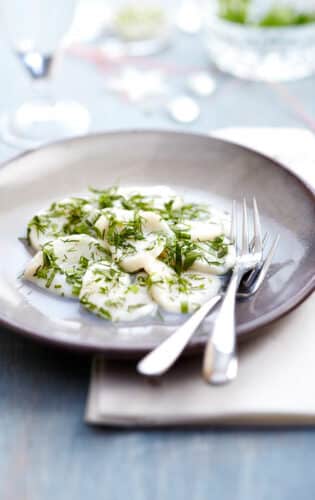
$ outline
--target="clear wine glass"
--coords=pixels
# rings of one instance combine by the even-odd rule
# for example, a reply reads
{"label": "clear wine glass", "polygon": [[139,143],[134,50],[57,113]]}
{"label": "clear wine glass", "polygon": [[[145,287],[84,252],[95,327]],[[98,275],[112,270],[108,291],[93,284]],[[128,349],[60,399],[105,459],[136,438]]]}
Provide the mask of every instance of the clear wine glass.
{"label": "clear wine glass", "polygon": [[84,134],[89,129],[89,114],[86,108],[79,103],[71,100],[60,100],[55,98],[51,81],[56,55],[66,33],[70,27],[76,6],[77,0],[0,0],[0,17],[3,28],[14,51],[31,78],[33,94],[30,99],[13,111],[2,115],[0,119],[0,135],[5,142],[20,148],[33,148],[45,143],[63,138]]}

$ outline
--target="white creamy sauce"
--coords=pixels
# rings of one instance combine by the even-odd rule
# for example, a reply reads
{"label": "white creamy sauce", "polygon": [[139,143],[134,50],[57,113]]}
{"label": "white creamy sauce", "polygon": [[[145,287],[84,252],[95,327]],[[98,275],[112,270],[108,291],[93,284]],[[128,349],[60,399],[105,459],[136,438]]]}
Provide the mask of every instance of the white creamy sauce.
{"label": "white creamy sauce", "polygon": [[24,278],[57,295],[79,298],[82,306],[91,312],[111,321],[133,321],[145,316],[149,317],[155,315],[158,307],[172,313],[191,313],[219,292],[222,282],[218,276],[226,273],[235,265],[235,246],[229,239],[230,219],[227,214],[205,203],[188,202],[167,186],[149,186],[144,187],[113,187],[102,190],[93,189],[90,195],[68,198],[52,204],[49,208],[35,215],[29,223],[27,233],[29,244],[38,251],[24,270]]}

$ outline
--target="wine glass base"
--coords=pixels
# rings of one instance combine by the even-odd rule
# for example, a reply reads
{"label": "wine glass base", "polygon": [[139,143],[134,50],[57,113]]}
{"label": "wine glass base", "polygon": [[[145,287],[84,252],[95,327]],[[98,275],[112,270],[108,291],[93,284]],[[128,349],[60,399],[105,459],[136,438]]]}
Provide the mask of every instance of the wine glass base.
{"label": "wine glass base", "polygon": [[25,103],[14,112],[3,114],[0,118],[0,137],[7,144],[20,149],[31,149],[47,143],[56,141],[67,138],[83,135],[88,131],[90,123],[90,117],[86,108],[79,103],[72,101],[47,102],[42,100],[36,100]]}

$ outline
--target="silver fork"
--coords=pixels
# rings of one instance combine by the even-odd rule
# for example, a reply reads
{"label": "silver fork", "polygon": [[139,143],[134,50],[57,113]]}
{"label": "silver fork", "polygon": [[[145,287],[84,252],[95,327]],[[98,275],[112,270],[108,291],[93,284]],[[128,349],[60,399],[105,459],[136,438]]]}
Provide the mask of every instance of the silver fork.
{"label": "silver fork", "polygon": [[[204,319],[224,295],[221,294],[211,299],[206,303],[197,311],[182,325],[158,346],[148,354],[138,363],[137,368],[138,372],[144,375],[151,376],[162,375],[172,366],[182,353],[197,329]],[[278,235],[273,242],[270,249],[262,263],[261,267],[256,274],[250,281],[252,287],[237,292],[237,298],[248,298],[258,291],[263,283],[269,269],[280,237]],[[235,205],[233,203],[231,231],[231,235],[235,240],[235,230],[234,230],[236,218],[235,209]],[[255,241],[251,241],[251,247],[254,246]],[[266,239],[266,235],[263,241],[263,246]]]}
{"label": "silver fork", "polygon": [[232,217],[234,220],[234,240],[237,253],[236,263],[219,312],[215,322],[212,334],[207,343],[204,356],[202,370],[204,379],[208,382],[214,384],[222,384],[233,380],[237,377],[238,364],[236,346],[235,309],[236,296],[241,280],[247,272],[253,270],[262,259],[262,242],[260,220],[257,204],[255,199],[253,199],[253,213],[254,243],[252,251],[249,247],[249,239],[248,220],[246,200],[243,198],[241,248],[239,252],[237,248],[237,223],[235,205]]}
{"label": "silver fork", "polygon": [[[156,376],[164,374],[174,364],[190,341],[198,327],[209,313],[221,299],[224,295],[224,293],[213,298],[205,304],[197,311],[182,325],[173,333],[152,351],[143,358],[138,364],[137,368],[139,373],[148,376]],[[269,251],[253,281],[251,288],[237,291],[237,298],[244,299],[249,298],[257,292],[262,285],[265,279],[271,264],[276,249],[279,241],[279,235],[274,240]]]}

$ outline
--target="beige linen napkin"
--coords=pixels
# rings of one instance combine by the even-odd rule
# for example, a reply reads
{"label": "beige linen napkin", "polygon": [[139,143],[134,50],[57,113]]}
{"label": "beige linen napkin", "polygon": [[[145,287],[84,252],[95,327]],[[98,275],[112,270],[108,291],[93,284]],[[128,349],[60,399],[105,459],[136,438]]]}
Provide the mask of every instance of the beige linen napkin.
{"label": "beige linen napkin", "polygon": [[[120,426],[145,426],[234,424],[293,425],[315,424],[315,293],[304,304],[284,318],[262,329],[256,338],[241,346],[239,375],[235,383],[222,387],[207,386],[200,377],[200,358],[183,360],[166,375],[157,380],[148,380],[137,374],[134,363],[118,362],[107,362],[101,356],[94,359],[86,411],[86,423]],[[215,134],[267,152],[280,159],[301,175],[309,183],[315,186],[315,139],[308,131],[287,129],[228,129]]]}

